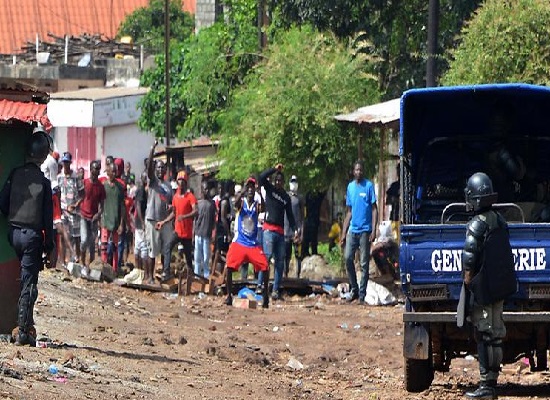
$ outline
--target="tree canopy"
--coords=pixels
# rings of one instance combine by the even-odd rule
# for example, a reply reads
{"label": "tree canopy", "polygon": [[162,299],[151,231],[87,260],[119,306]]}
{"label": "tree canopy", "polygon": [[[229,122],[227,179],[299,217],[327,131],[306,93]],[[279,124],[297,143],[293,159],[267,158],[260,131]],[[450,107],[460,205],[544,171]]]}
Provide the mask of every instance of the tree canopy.
{"label": "tree canopy", "polygon": [[[320,0],[316,1],[302,0],[273,0],[273,6],[275,11],[274,24],[286,28],[294,24],[309,23],[321,30],[331,30],[341,39],[348,40],[359,37],[366,45],[363,50],[377,60],[375,66],[378,75],[379,87],[386,99],[399,97],[406,89],[425,86],[427,51],[428,0]],[[438,53],[442,55],[455,45],[456,36],[460,31],[464,22],[479,5],[482,0],[440,0],[438,46]],[[439,76],[448,69],[447,60],[444,56],[437,58],[437,69]]]}
{"label": "tree canopy", "polygon": [[[379,99],[376,78],[369,70],[369,61],[365,55],[356,54],[351,47],[345,45],[332,34],[318,32],[307,25],[300,28],[294,27],[277,35],[265,54],[265,59],[258,64],[243,86],[237,89],[232,101],[220,118],[220,140],[219,157],[225,161],[220,170],[220,176],[240,179],[280,162],[284,164],[286,170],[298,175],[304,189],[320,189],[337,177],[347,177],[348,168],[357,157],[357,130],[345,129],[335,121],[334,116],[340,113],[349,112],[361,105],[376,103]],[[369,142],[365,145],[366,173],[373,173],[377,160],[378,147]],[[376,143],[376,135],[371,135],[367,140]]]}
{"label": "tree canopy", "polygon": [[[274,36],[297,25],[310,24],[320,31],[326,30],[334,33],[338,41],[352,44],[371,59],[371,71],[377,75],[379,90],[384,98],[399,97],[405,89],[424,85],[426,49],[427,0],[353,0],[323,0],[314,2],[301,0],[274,0],[268,3],[268,13],[271,17],[271,24],[267,31]],[[171,136],[183,140],[202,135],[210,136],[219,130],[218,114],[223,111],[235,88],[242,84],[244,78],[263,55],[257,53],[257,0],[229,0],[224,2],[227,13],[222,20],[203,30],[197,35],[182,41],[173,41],[171,45]],[[157,56],[156,68],[145,72],[141,85],[152,87],[142,103],[142,114],[139,124],[142,129],[152,131],[158,136],[164,136],[164,95],[165,91],[164,54]],[[440,48],[448,48],[452,43],[464,20],[481,0],[441,0]],[[148,16],[162,26],[163,11],[160,7],[162,0],[152,0]],[[121,29],[132,24],[138,30],[151,24],[143,22],[136,16],[131,16]],[[440,73],[446,69],[446,59],[442,57],[438,60]],[[179,0],[174,0],[172,6],[179,4]],[[145,11],[135,13],[141,16]]]}
{"label": "tree canopy", "polygon": [[[384,99],[398,97],[409,88],[424,86],[427,55],[428,0],[266,0],[270,25],[264,29],[268,36],[268,47],[260,53],[258,49],[258,0],[225,0],[224,5],[225,15],[212,26],[201,30],[198,35],[171,42],[170,83],[172,136],[182,140],[204,135],[220,139],[219,155],[225,161],[220,172],[222,177],[242,179],[280,161],[301,177],[302,185],[315,190],[333,179],[347,174],[347,169],[357,157],[357,130],[344,128],[334,121],[334,116]],[[437,59],[439,74],[446,72],[450,58],[453,68],[461,59],[461,49],[469,40],[458,41],[457,35],[482,0],[440,0],[439,53],[443,54],[460,43],[460,49],[450,57],[442,56]],[[152,88],[141,103],[142,112],[139,122],[141,129],[154,132],[156,136],[164,136],[164,96],[165,92],[164,55],[158,54],[156,68],[144,73],[141,84]],[[528,4],[537,4],[538,17],[520,16],[519,20],[532,18],[536,26],[531,37],[525,36],[529,46],[525,53],[533,58],[538,55],[546,64],[546,53],[533,51],[535,38],[543,45],[547,37],[543,0],[517,0],[527,13]],[[364,144],[367,174],[373,175],[378,156],[377,135],[370,135]],[[474,21],[494,3],[513,4],[503,0],[487,0],[486,4],[462,33],[467,36],[474,28]],[[471,69],[471,59],[484,59],[476,52],[463,57],[465,70]],[[509,28],[495,25],[492,40],[504,32],[517,33]],[[530,74],[548,75],[545,68],[539,68]],[[508,51],[522,50],[520,45],[510,44]],[[471,39],[471,46],[484,42],[479,39]],[[488,46],[486,54],[499,54]],[[498,19],[500,11],[494,11],[491,18]],[[454,81],[468,80],[462,76]],[[480,22],[479,35],[483,33]]]}
{"label": "tree canopy", "polygon": [[[139,8],[126,17],[120,26],[117,35],[119,37],[126,36],[130,36],[135,43],[143,44],[146,51],[155,54],[159,54],[163,52],[164,44],[165,26],[164,15],[164,0],[149,0],[148,6]],[[184,11],[181,0],[170,0],[169,6],[170,24],[170,38],[177,41],[183,40],[192,35],[194,28],[194,16]]]}
{"label": "tree canopy", "polygon": [[458,47],[450,52],[451,57],[450,68],[442,80],[445,85],[503,82],[520,82],[542,84],[548,84],[550,79],[550,3],[546,0],[487,0],[462,31],[462,41]]}
{"label": "tree canopy", "polygon": [[[230,6],[226,21],[217,22],[212,26],[201,30],[199,34],[181,43],[172,43],[170,59],[171,123],[172,130],[171,135],[183,140],[203,135],[209,136],[218,131],[217,120],[218,113],[224,108],[232,90],[241,84],[245,76],[259,59],[257,52],[256,6],[255,0],[236,0],[225,2]],[[139,122],[140,128],[154,132],[156,136],[164,136],[164,106],[165,78],[164,74],[165,58],[162,54],[156,57],[157,67],[144,73],[141,84],[151,87],[151,91],[145,96],[141,104],[142,112]]]}

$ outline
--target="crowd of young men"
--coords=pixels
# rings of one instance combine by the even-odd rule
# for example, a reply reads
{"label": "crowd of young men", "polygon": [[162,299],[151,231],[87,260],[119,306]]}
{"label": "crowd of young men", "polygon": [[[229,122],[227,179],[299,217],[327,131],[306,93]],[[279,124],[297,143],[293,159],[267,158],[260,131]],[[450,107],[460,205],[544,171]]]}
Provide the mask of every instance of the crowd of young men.
{"label": "crowd of young men", "polygon": [[85,179],[83,167],[76,171],[72,169],[72,153],[64,152],[61,156],[52,150],[41,166],[41,170],[51,183],[53,210],[53,223],[56,239],[56,246],[57,251],[53,251],[50,260],[51,266],[56,266],[58,262],[66,268],[71,263],[78,263],[86,267],[95,260],[97,239],[99,234],[100,242],[98,248],[102,261],[112,264],[114,273],[120,275],[124,257],[124,249],[133,231],[131,214],[134,208],[133,203],[135,180],[130,164],[126,163],[126,173],[123,180],[124,160],[107,157],[104,171],[101,175],[101,161],[97,160],[92,161],[89,166],[89,177]]}
{"label": "crowd of young men", "polygon": [[[275,280],[272,295],[273,300],[282,299],[280,287],[283,275],[288,275],[288,260],[293,243],[299,243],[303,232],[303,199],[297,195],[297,179],[294,175],[291,180],[292,191],[288,192],[284,189],[283,165],[264,170],[259,176],[259,182],[252,176],[247,180],[242,190],[235,194],[233,182],[218,182],[216,197],[212,195],[213,189],[207,180],[202,182],[197,198],[189,186],[187,171],[178,171],[175,190],[166,179],[167,167],[163,160],[154,159],[156,141],[145,163],[145,169],[137,182],[129,164],[121,159],[107,156],[103,167],[98,159],[89,164],[89,176],[85,178],[83,167],[73,171],[71,153],[50,153],[40,168],[51,183],[53,206],[53,223],[58,252],[53,252],[51,264],[59,263],[66,267],[72,262],[82,265],[85,273],[90,272],[88,268],[98,254],[104,263],[111,264],[115,276],[121,276],[131,245],[135,259],[135,266],[143,271],[143,283],[150,285],[170,280],[175,276],[171,265],[173,248],[177,245],[184,256],[187,267],[197,275],[207,279],[214,270],[222,271],[226,263],[228,268],[228,285],[231,289],[231,271],[242,269],[246,274],[250,262],[258,279],[258,291],[264,292],[264,306],[268,307],[268,259],[273,258]],[[158,260],[163,267],[157,282],[155,269]],[[231,303],[232,298],[230,288],[226,302]],[[265,193],[260,196],[260,186]]]}

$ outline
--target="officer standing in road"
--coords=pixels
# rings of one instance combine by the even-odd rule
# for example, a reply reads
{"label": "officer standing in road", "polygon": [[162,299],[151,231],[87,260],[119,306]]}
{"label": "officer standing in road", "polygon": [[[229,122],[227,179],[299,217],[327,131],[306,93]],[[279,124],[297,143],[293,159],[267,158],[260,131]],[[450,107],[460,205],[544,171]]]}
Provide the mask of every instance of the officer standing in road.
{"label": "officer standing in road", "polygon": [[14,168],[10,174],[0,193],[0,211],[7,216],[9,225],[8,234],[9,243],[14,249],[20,261],[21,269],[20,276],[21,288],[18,306],[18,327],[19,331],[15,339],[16,345],[28,345],[35,346],[33,311],[38,294],[37,284],[39,271],[43,268],[43,253],[49,254],[54,247],[52,219],[53,220],[52,192],[50,182],[44,175],[40,169],[40,165],[45,159],[51,147],[51,141],[48,134],[41,128],[35,128],[31,136],[26,143],[26,163],[22,166]]}
{"label": "officer standing in road", "polygon": [[480,384],[476,390],[465,394],[469,399],[497,399],[496,387],[503,355],[502,341],[507,333],[503,321],[503,300],[517,291],[517,285],[513,258],[506,221],[492,206],[496,202],[498,194],[493,191],[492,181],[486,174],[479,172],[470,176],[465,189],[465,198],[467,206],[474,214],[467,226],[466,238],[463,251],[463,278],[466,290],[474,301],[465,301],[469,308],[468,312],[470,320],[475,329],[480,373]]}

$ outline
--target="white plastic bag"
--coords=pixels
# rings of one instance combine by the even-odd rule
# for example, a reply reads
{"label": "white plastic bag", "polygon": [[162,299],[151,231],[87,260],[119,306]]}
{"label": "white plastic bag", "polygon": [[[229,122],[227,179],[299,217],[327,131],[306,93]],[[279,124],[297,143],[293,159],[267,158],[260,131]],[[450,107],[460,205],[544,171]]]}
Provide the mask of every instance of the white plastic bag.
{"label": "white plastic bag", "polygon": [[365,302],[370,305],[389,305],[394,304],[398,301],[389,290],[385,287],[369,279],[366,293]]}

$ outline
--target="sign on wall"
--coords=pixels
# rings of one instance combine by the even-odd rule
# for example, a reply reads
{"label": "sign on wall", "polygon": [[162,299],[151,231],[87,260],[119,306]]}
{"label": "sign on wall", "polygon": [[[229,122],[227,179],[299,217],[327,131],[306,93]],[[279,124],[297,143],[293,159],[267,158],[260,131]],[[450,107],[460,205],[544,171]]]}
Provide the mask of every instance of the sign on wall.
{"label": "sign on wall", "polygon": [[127,96],[123,97],[119,97],[94,101],[93,125],[97,127],[103,127],[107,126],[131,124],[137,122],[140,115],[140,111],[138,108],[139,99],[143,96]]}

